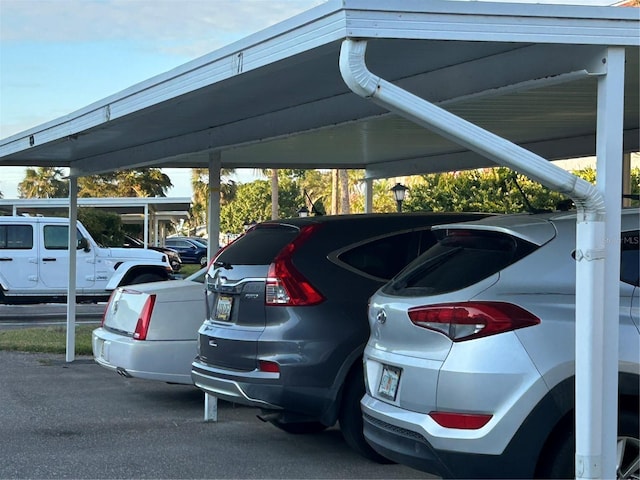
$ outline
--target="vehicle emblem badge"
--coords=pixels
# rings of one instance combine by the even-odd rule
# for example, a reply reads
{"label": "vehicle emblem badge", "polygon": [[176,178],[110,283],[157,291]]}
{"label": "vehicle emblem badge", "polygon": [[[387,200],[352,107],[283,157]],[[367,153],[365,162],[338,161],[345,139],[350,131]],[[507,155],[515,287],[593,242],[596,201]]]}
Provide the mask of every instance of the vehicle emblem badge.
{"label": "vehicle emblem badge", "polygon": [[385,323],[387,319],[387,315],[384,309],[379,309],[376,315],[376,321],[381,324],[383,324]]}

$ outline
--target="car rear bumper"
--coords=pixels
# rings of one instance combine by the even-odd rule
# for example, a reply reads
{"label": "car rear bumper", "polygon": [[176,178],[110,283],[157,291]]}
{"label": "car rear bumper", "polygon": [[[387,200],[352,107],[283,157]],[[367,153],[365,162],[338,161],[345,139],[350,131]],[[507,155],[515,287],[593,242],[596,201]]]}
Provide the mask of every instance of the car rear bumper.
{"label": "car rear bumper", "polygon": [[[194,385],[205,392],[220,398],[234,403],[261,408],[275,410],[280,409],[280,407],[263,400],[252,397],[248,390],[255,388],[254,384],[242,382],[229,378],[224,378],[225,374],[222,370],[216,369],[196,360],[192,363],[191,376]],[[279,374],[256,371],[251,372],[243,372],[245,376],[256,379],[277,379]]]}
{"label": "car rear bumper", "polygon": [[192,384],[190,366],[196,354],[196,340],[186,341],[140,341],[110,332],[102,328],[97,328],[92,335],[92,347],[95,361],[103,367],[125,376],[173,383]]}
{"label": "car rear bumper", "polygon": [[532,478],[521,472],[517,472],[505,466],[505,459],[500,456],[465,453],[441,452],[433,448],[425,438],[416,432],[389,424],[364,413],[363,420],[363,429],[366,440],[378,453],[394,461],[416,469],[447,478]]}

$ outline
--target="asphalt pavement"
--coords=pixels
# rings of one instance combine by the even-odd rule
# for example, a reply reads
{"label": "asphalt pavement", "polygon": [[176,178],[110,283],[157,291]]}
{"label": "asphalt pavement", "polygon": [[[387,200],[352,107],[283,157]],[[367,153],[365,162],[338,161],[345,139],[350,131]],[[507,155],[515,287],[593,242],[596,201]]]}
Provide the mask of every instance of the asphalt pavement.
{"label": "asphalt pavement", "polygon": [[426,474],[398,464],[381,465],[362,458],[348,447],[335,427],[318,434],[306,435],[291,435],[257,419],[258,410],[218,401],[218,422],[204,422],[204,396],[196,387],[121,377],[97,365],[91,357],[80,357],[67,364],[63,355],[39,354],[0,351],[0,479],[268,479],[391,479],[432,478]]}

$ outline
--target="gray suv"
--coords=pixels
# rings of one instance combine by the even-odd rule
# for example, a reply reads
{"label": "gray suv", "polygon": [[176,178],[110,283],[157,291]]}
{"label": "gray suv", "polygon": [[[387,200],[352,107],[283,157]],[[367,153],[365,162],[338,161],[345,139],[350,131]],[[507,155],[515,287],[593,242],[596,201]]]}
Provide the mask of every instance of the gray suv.
{"label": "gray suv", "polygon": [[[551,213],[542,215],[511,215],[484,219],[477,222],[437,227],[438,243],[377,292],[370,300],[369,315],[371,335],[364,354],[367,393],[362,400],[365,437],[375,450],[393,460],[447,478],[574,478],[574,390],[575,328],[575,276],[576,214]],[[639,478],[639,389],[640,381],[639,234],[640,220],[637,209],[622,212],[619,342],[618,478]]]}
{"label": "gray suv", "polygon": [[199,330],[198,355],[192,365],[192,379],[197,387],[222,399],[261,408],[261,418],[290,433],[316,432],[333,425],[338,421],[347,443],[363,455],[376,460],[385,461],[367,445],[362,434],[362,417],[359,402],[364,392],[362,354],[369,332],[366,314],[367,300],[374,291],[435,242],[431,225],[481,218],[482,214],[452,214],[416,213],[412,214],[372,214],[308,217],[269,221],[257,225],[218,254],[210,265],[206,279],[207,318]]}

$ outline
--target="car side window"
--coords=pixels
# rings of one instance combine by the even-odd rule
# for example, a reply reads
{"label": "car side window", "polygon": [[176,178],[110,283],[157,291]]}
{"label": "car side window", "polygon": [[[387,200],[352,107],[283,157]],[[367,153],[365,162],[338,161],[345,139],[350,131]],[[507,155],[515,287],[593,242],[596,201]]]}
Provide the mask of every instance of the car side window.
{"label": "car side window", "polygon": [[[43,231],[45,249],[50,250],[68,250],[68,226],[46,225]],[[76,232],[78,243],[84,237],[80,231]]]}
{"label": "car side window", "polygon": [[636,230],[637,231],[624,232],[621,237],[621,260],[620,277],[621,281],[636,286],[640,286],[639,276],[640,262],[640,237],[639,235],[640,231]]}
{"label": "car side window", "polygon": [[429,242],[430,237],[432,245],[436,240],[431,232],[423,232],[421,245],[418,245],[418,238],[421,232],[408,232],[400,234],[387,236],[357,246],[340,254],[337,258],[348,265],[369,275],[383,279],[389,280],[417,256],[420,252]]}
{"label": "car side window", "polygon": [[31,225],[2,225],[0,228],[0,249],[33,249],[33,229]]}
{"label": "car side window", "polygon": [[55,250],[64,250],[68,248],[68,226],[44,226],[44,245],[46,249]]}

